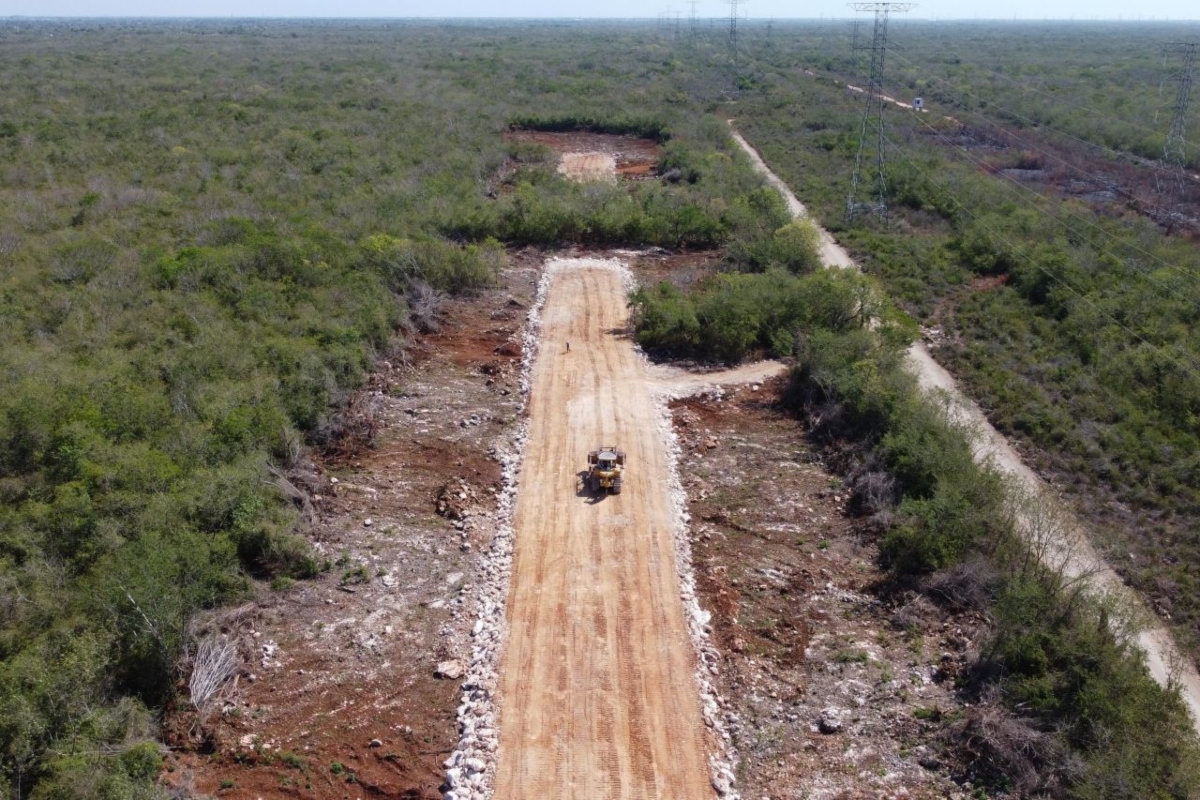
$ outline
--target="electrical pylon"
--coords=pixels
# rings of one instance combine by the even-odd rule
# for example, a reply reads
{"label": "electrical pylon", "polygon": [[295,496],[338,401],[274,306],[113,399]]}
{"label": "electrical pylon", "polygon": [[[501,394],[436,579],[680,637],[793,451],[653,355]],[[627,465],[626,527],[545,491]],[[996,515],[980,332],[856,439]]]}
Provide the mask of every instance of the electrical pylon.
{"label": "electrical pylon", "polygon": [[[887,102],[883,94],[883,81],[887,39],[888,16],[892,12],[905,12],[914,7],[916,3],[904,2],[853,2],[850,6],[859,12],[874,11],[874,28],[870,51],[870,75],[865,89],[866,99],[861,125],[860,138],[846,206],[846,220],[851,220],[865,209],[887,220],[887,206],[885,166],[886,157],[883,113]],[[860,185],[863,181],[863,168],[868,156],[868,134],[873,128],[875,135],[876,194],[875,203],[858,200]]]}
{"label": "electrical pylon", "polygon": [[[1161,160],[1160,176],[1170,179],[1178,195],[1182,195],[1186,172],[1186,119],[1190,93],[1196,69],[1197,54],[1200,50],[1200,43],[1173,43],[1166,46],[1166,53],[1180,56],[1182,63],[1180,70],[1174,74],[1178,84],[1171,127],[1166,142]],[[1164,180],[1160,180],[1159,188],[1162,192]]]}
{"label": "electrical pylon", "polygon": [[733,87],[735,93],[737,90],[737,85],[739,54],[738,47],[738,4],[746,0],[728,0],[730,11],[728,35],[727,43],[729,52]]}

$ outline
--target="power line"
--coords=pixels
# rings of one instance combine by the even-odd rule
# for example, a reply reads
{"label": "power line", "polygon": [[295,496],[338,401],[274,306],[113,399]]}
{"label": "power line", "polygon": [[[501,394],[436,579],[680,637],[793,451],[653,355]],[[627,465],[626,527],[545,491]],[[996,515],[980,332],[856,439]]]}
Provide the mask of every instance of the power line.
{"label": "power line", "polygon": [[[1036,263],[1038,269],[1114,325],[1148,347],[1163,351],[1167,346],[1151,342],[1102,309],[1098,305],[1060,276],[1040,263]],[[945,184],[932,177],[928,172],[913,164],[914,168],[933,184],[940,186],[961,211],[973,219],[976,223],[1010,248],[1016,249],[1016,245],[1002,233],[998,231],[973,212],[949,190]],[[1117,395],[1105,385],[1090,364],[1084,364],[1081,359],[1081,365],[1099,388],[1112,399],[1129,403],[1129,398]],[[1164,352],[1164,356],[1183,371],[1200,381],[1200,373],[1175,358],[1168,352]],[[903,153],[899,145],[887,138],[887,143],[898,152]]]}
{"label": "power line", "polygon": [[[1155,345],[1139,333],[1100,308],[1084,294],[1039,261],[1034,264],[1042,272],[1064,286],[1076,296],[1114,324],[1124,330],[1144,344],[1153,347],[1168,347],[1167,344]],[[996,238],[1015,249],[1013,243],[985,222],[955,197],[951,196],[957,206],[981,226],[993,234]],[[960,151],[966,159],[981,169],[984,165],[975,159],[966,149],[958,145],[950,144],[953,148]],[[1099,252],[1110,256],[1135,274],[1142,274],[1110,251],[1097,247]],[[1067,230],[1095,247],[1095,243],[1080,234],[1063,223],[1061,219],[1055,220]],[[1198,379],[1200,375],[1195,369],[1179,363],[1176,358],[1171,360]],[[1197,363],[1194,357],[1172,346],[1171,349],[1184,355],[1193,363]],[[937,183],[926,172],[916,165],[912,164],[925,178]],[[919,120],[940,136],[943,135],[924,120]],[[1191,299],[1170,291],[1182,300],[1191,303]],[[888,138],[887,143],[897,150],[902,152],[898,146]],[[1024,189],[1020,184],[1012,184]],[[1038,197],[1042,195],[1032,193]],[[1161,288],[1166,288],[1159,284]]]}
{"label": "power line", "polygon": [[[886,184],[883,112],[886,104],[882,89],[887,41],[887,30],[889,14],[893,11],[906,12],[916,4],[908,2],[856,2],[849,4],[857,12],[874,12],[874,26],[871,47],[870,71],[857,151],[845,211],[847,222],[863,211],[869,211],[887,220],[887,189]],[[863,181],[864,163],[867,159],[868,128],[875,130],[876,201],[872,204],[858,199],[860,185]]]}
{"label": "power line", "polygon": [[1196,59],[1200,44],[1194,43],[1173,43],[1166,46],[1167,53],[1179,55],[1183,62],[1181,68],[1176,74],[1178,85],[1171,128],[1167,138],[1161,162],[1165,177],[1170,175],[1177,196],[1181,196],[1184,189],[1184,178],[1186,166],[1185,139],[1186,116],[1190,93],[1196,66]]}
{"label": "power line", "polygon": [[[1082,169],[1063,158],[1019,137],[982,113],[967,109],[965,113],[975,116],[1025,147],[1056,161],[1112,190],[1124,195],[1133,202],[1139,202],[1130,192],[1111,182],[1100,179],[1090,172]],[[1178,272],[1189,280],[1194,280],[1195,276],[1182,270],[1177,266],[1148,251],[1136,244],[1120,242],[1124,246],[1137,251],[1168,269]],[[1066,212],[1069,216],[1115,240],[1115,235],[1104,229],[1091,220]],[[1008,176],[1001,173],[1001,177],[1013,185],[1038,197],[1043,196]],[[1151,205],[1152,216],[1156,218],[1175,213]],[[925,126],[940,136],[939,132],[920,117],[917,117]],[[960,90],[979,101],[983,99],[967,90]],[[897,57],[915,67],[918,66],[898,55]],[[935,76],[934,81],[945,82]]]}
{"label": "power line", "polygon": [[738,34],[739,4],[748,0],[728,0],[730,11],[727,44],[730,61],[732,91],[736,94],[738,88],[739,66],[739,49]]}

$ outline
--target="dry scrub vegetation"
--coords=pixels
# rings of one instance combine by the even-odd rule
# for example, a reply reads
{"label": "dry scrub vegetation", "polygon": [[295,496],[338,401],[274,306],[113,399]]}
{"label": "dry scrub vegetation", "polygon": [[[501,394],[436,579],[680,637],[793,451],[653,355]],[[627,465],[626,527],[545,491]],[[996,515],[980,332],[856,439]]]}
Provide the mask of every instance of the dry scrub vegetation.
{"label": "dry scrub vegetation", "polygon": [[[511,245],[637,245],[720,250],[720,273],[683,285],[649,286],[634,296],[641,342],[658,352],[731,361],[765,351],[797,358],[790,400],[841,473],[897,587],[989,616],[994,633],[957,686],[981,702],[977,716],[947,723],[941,733],[971,756],[987,792],[1081,797],[1191,797],[1197,791],[1195,743],[1178,700],[1154,685],[1096,605],[1024,555],[1006,524],[1003,486],[971,463],[962,434],[916,397],[898,362],[917,328],[860,276],[816,274],[811,230],[791,224],[782,202],[748,167],[716,114],[728,74],[715,44],[666,38],[649,26],[242,22],[7,22],[0,29],[0,320],[6,333],[0,373],[0,798],[161,797],[156,726],[163,708],[205,704],[229,667],[221,642],[191,625],[198,612],[330,572],[337,562],[309,546],[312,447],[337,455],[369,441],[378,418],[363,385],[376,363],[438,327],[441,296],[469,294],[496,281]],[[970,169],[945,168],[954,198],[906,167],[894,176],[904,220],[896,229],[847,232],[885,284],[916,314],[952,306],[957,362],[1006,427],[1045,447],[1045,464],[1069,466],[1150,525],[1130,575],[1161,590],[1192,623],[1187,526],[1194,515],[1195,385],[1170,367],[1173,348],[1194,353],[1192,282],[1171,290],[1187,302],[1169,303],[1129,276],[1132,248],[1184,265],[1193,252],[1134,219],[1098,219],[1126,260],[1114,260],[1052,227],[1058,213],[1030,214]],[[829,80],[799,79],[801,65],[822,66],[777,32],[740,79],[746,131],[819,210],[835,209],[854,140],[853,109]],[[579,185],[558,175],[548,148],[503,137],[511,126],[643,135],[663,143],[660,180]],[[1145,346],[1130,346],[1110,320],[1148,308],[1164,309],[1144,326]],[[1077,304],[1044,277],[1063,271],[1091,301]],[[1007,276],[994,292],[963,292],[975,276]],[[920,164],[942,171],[935,146]],[[796,130],[797,109],[818,109]],[[1160,547],[1172,566],[1150,566]]]}
{"label": "dry scrub vegetation", "polygon": [[[246,597],[259,579],[279,587],[331,570],[332,560],[311,549],[304,535],[313,518],[306,444],[337,457],[371,439],[379,412],[361,386],[378,359],[393,356],[408,334],[437,327],[439,298],[491,285],[507,259],[503,243],[601,242],[705,247],[769,237],[784,217],[780,203],[739,160],[717,121],[698,113],[658,40],[637,29],[514,27],[494,30],[420,24],[294,23],[5,23],[0,26],[0,69],[7,78],[0,109],[0,315],[7,338],[0,359],[0,729],[1,797],[121,797],[155,795],[152,739],[159,710],[177,704],[204,704],[225,668],[189,625],[195,613]],[[649,179],[634,187],[573,184],[557,174],[547,150],[503,139],[512,123],[638,133],[666,142],[665,161],[687,175],[671,185]]]}

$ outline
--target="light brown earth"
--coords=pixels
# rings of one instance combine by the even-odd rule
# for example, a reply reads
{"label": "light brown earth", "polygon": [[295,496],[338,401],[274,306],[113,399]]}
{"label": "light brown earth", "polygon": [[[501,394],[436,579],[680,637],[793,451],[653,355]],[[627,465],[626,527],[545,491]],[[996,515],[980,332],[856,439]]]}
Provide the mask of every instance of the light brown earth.
{"label": "light brown earth", "polygon": [[[581,260],[559,268],[552,278],[542,317],[544,326],[529,397],[529,432],[515,517],[515,548],[507,612],[509,633],[501,663],[500,734],[495,793],[496,800],[520,800],[531,797],[613,800],[641,798],[711,798],[709,744],[701,715],[693,649],[685,622],[672,541],[674,521],[668,495],[669,461],[644,363],[627,337],[627,313],[621,273],[605,262]],[[588,451],[602,444],[616,444],[629,454],[623,494],[593,498],[578,483]]]}
{"label": "light brown earth", "polygon": [[625,180],[643,180],[653,178],[661,153],[661,147],[653,140],[627,135],[603,134],[584,131],[559,131],[513,130],[504,135],[507,141],[536,143],[551,148],[562,156],[570,154],[608,155],[612,157],[616,174]]}
{"label": "light brown earth", "polygon": [[558,171],[571,179],[582,182],[616,182],[616,161],[611,154],[600,152],[584,152],[582,153],[565,153],[561,156]]}

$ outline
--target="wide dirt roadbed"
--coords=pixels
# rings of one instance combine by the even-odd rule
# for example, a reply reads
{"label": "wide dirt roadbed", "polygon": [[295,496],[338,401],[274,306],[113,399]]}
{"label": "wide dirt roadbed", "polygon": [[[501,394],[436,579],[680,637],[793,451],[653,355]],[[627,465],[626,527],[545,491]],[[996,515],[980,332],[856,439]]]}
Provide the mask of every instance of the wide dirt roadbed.
{"label": "wide dirt roadbed", "polygon": [[[500,800],[540,797],[609,800],[655,798],[682,800],[713,797],[695,670],[695,656],[685,623],[672,540],[674,514],[668,493],[670,477],[666,445],[644,365],[626,334],[627,314],[622,274],[609,262],[582,259],[555,265],[542,316],[543,332],[531,382],[528,437],[516,509],[514,555],[508,609],[509,636],[501,662],[500,733],[495,795]],[[621,496],[591,497],[578,483],[588,452],[601,444],[616,444],[628,453],[628,468]]]}

